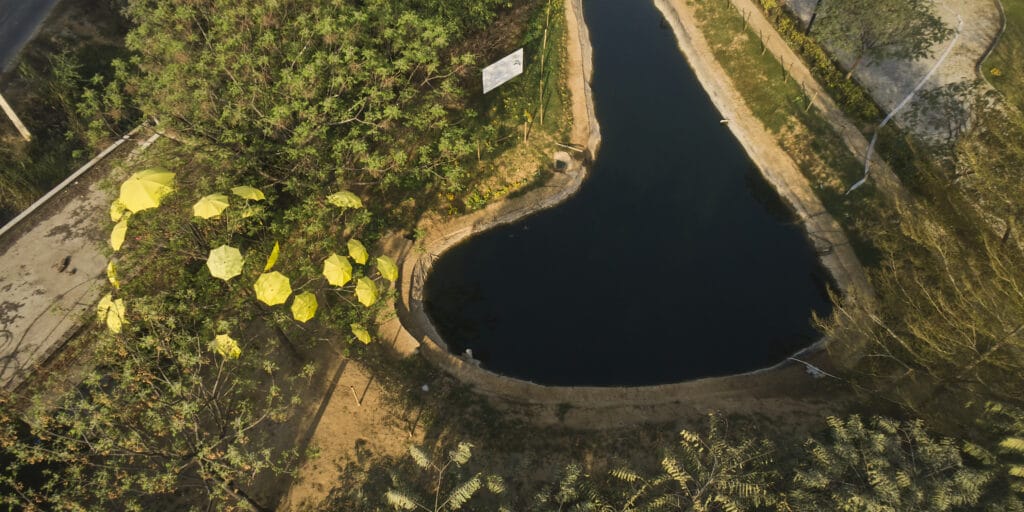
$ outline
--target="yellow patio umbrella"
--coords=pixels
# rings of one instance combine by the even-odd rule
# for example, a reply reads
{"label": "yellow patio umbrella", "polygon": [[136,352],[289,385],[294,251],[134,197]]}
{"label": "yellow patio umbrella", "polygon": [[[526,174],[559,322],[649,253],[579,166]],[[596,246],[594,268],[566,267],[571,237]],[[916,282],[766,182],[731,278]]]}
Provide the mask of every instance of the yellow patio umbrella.
{"label": "yellow patio umbrella", "polygon": [[230,204],[227,196],[219,193],[215,193],[203,197],[193,205],[193,210],[194,216],[205,219],[209,219],[219,216],[222,212],[228,208]]}
{"label": "yellow patio umbrella", "polygon": [[357,263],[361,265],[366,263],[369,257],[368,253],[364,245],[359,240],[352,238],[347,243],[347,247],[349,252],[349,256]]}
{"label": "yellow patio umbrella", "polygon": [[122,218],[112,229],[110,237],[110,244],[114,251],[118,251],[122,246],[126,238],[127,224],[127,219]]}
{"label": "yellow patio umbrella", "polygon": [[105,322],[109,330],[116,334],[121,332],[125,319],[126,308],[123,299],[119,299],[113,300],[111,294],[107,293],[100,301],[97,306],[97,313],[100,320]]}
{"label": "yellow patio umbrella", "polygon": [[350,191],[342,190],[327,197],[328,202],[333,205],[343,209],[350,208],[362,208],[363,204],[360,198]]}
{"label": "yellow patio umbrella", "polygon": [[116,200],[111,203],[110,210],[110,217],[113,222],[117,222],[121,220],[128,212],[124,204],[120,200]]}
{"label": "yellow patio umbrella", "polygon": [[306,322],[314,317],[318,307],[318,303],[315,295],[309,292],[305,292],[294,297],[291,309],[294,319],[300,322]]}
{"label": "yellow patio umbrella", "polygon": [[387,256],[383,255],[376,259],[377,268],[382,277],[388,281],[394,283],[398,277],[398,268],[394,260]]}
{"label": "yellow patio umbrella", "polygon": [[356,289],[355,293],[359,302],[365,306],[368,307],[372,306],[378,299],[378,291],[375,283],[371,279],[364,277],[360,277],[357,281]]}
{"label": "yellow patio umbrella", "polygon": [[371,336],[368,330],[362,325],[357,323],[350,324],[351,331],[356,338],[360,341],[365,344],[369,344],[372,340]]}
{"label": "yellow patio umbrella", "polygon": [[240,355],[241,351],[236,340],[225,334],[221,334],[216,336],[210,346],[212,350],[227,359],[237,359]]}
{"label": "yellow patio umbrella", "polygon": [[120,289],[120,283],[117,277],[116,270],[114,266],[114,262],[110,261],[107,266],[106,273],[108,280],[115,289]]}
{"label": "yellow patio umbrella", "polygon": [[134,174],[122,183],[118,200],[130,211],[134,213],[159,206],[162,199],[173,191],[172,184],[176,173],[169,172],[159,169],[149,169]]}
{"label": "yellow patio umbrella", "polygon": [[323,274],[331,285],[341,287],[351,280],[352,276],[352,266],[346,257],[332,253],[329,257],[324,260]]}
{"label": "yellow patio umbrella", "polygon": [[265,200],[265,196],[262,191],[253,187],[245,186],[238,186],[231,189],[231,192],[235,195],[248,200],[260,201]]}
{"label": "yellow patio umbrella", "polygon": [[276,242],[271,252],[265,265],[264,272],[268,272],[272,269],[279,257],[280,247],[278,242]]}
{"label": "yellow patio umbrella", "polygon": [[244,260],[238,249],[227,245],[223,245],[210,251],[207,262],[207,266],[210,273],[213,277],[227,281],[241,274]]}
{"label": "yellow patio umbrella", "polygon": [[254,285],[257,299],[266,304],[271,306],[285,303],[291,294],[290,280],[285,276],[277,271],[261,274]]}

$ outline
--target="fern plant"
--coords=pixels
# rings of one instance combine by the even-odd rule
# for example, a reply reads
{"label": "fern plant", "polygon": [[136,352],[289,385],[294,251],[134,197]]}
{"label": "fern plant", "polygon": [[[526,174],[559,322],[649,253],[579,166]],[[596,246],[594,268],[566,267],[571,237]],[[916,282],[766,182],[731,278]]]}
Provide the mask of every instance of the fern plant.
{"label": "fern plant", "polygon": [[[449,451],[443,463],[436,463],[421,447],[409,446],[409,454],[415,464],[425,472],[424,479],[426,489],[418,489],[414,486],[402,482],[396,474],[392,478],[394,486],[387,491],[384,496],[387,503],[396,510],[420,510],[430,512],[447,512],[460,510],[483,489],[495,495],[501,495],[505,489],[504,479],[496,475],[487,475],[477,472],[467,476],[456,470],[463,469],[471,459],[473,444],[461,441],[455,448]],[[505,511],[505,507],[500,507],[496,510]]]}
{"label": "fern plant", "polygon": [[564,472],[557,486],[549,486],[537,496],[535,510],[539,512],[651,512],[670,511],[703,512],[739,512],[772,505],[777,501],[772,486],[776,479],[769,467],[774,448],[768,441],[748,438],[735,441],[727,437],[727,423],[719,416],[711,413],[707,433],[703,435],[685,430],[681,432],[678,446],[666,449],[661,460],[661,471],[652,476],[645,476],[631,468],[618,468],[610,471],[608,481],[596,482],[585,474],[579,466],[571,465]]}
{"label": "fern plant", "polygon": [[921,421],[900,421],[882,417],[874,417],[866,425],[857,414],[848,418],[828,417],[829,435],[823,440],[811,439],[806,444],[806,458],[796,472],[788,504],[796,511],[836,510],[865,512],[888,511],[911,512],[916,511],[941,512],[974,509],[991,480],[991,472],[970,467],[964,463],[960,444],[949,438],[934,438],[927,433]]}
{"label": "fern plant", "polygon": [[530,510],[537,512],[618,512],[624,509],[613,506],[607,498],[603,496],[601,487],[595,484],[590,475],[586,474],[581,466],[577,464],[570,464],[562,472],[556,484],[544,486],[535,496],[533,506]]}
{"label": "fern plant", "polygon": [[771,469],[774,447],[768,440],[745,437],[735,440],[729,438],[725,420],[716,414],[710,414],[707,433],[703,435],[685,430],[681,432],[678,446],[665,452],[661,462],[662,472],[654,481],[642,482],[639,490],[644,492],[636,501],[643,506],[637,510],[662,511],[725,512],[737,512],[773,505],[777,500],[773,489],[777,474]]}

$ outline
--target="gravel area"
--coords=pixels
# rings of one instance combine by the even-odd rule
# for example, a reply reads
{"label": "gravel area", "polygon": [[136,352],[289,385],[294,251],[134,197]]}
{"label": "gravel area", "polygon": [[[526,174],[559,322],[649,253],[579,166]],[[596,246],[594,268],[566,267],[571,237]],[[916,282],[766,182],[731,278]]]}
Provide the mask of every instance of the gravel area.
{"label": "gravel area", "polygon": [[[936,12],[951,30],[957,27],[959,19],[963,20],[961,34],[949,56],[921,89],[926,90],[966,81],[972,81],[978,78],[977,67],[1001,31],[1002,20],[996,0],[936,0],[935,5]],[[932,47],[932,56],[916,61],[901,60],[865,61],[854,73],[854,77],[865,86],[874,98],[887,112],[892,110],[905,98],[936,63],[951,41],[947,40]],[[788,0],[788,8],[806,23],[810,19],[816,0]],[[920,135],[929,135],[935,130],[928,126],[907,127],[905,119],[898,116],[895,120]],[[855,56],[839,55],[840,61],[845,65],[851,64]]]}

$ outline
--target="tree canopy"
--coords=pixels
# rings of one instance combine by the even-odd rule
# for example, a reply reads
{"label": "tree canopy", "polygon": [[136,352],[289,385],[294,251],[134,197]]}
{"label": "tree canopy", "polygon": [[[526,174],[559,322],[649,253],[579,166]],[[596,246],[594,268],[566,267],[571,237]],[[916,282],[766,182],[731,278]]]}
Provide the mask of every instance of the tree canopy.
{"label": "tree canopy", "polygon": [[875,60],[894,58],[916,60],[930,55],[932,46],[948,38],[952,32],[935,13],[936,8],[932,0],[837,0],[824,2],[820,9],[820,21],[815,26],[815,35],[830,44],[833,50],[854,59],[849,72],[853,72],[865,57]]}

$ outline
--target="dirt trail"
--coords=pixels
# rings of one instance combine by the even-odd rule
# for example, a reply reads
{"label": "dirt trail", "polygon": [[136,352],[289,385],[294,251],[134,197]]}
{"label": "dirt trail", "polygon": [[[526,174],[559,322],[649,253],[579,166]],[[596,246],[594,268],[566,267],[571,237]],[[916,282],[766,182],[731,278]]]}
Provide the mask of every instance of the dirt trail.
{"label": "dirt trail", "polygon": [[[761,38],[766,47],[787,70],[793,79],[800,83],[807,96],[812,98],[812,104],[830,124],[856,158],[863,162],[867,153],[869,142],[856,126],[847,118],[825,89],[817,81],[809,68],[780,35],[753,0],[729,0],[748,20],[752,33],[761,34]],[[902,198],[904,193],[901,182],[895,175],[888,164],[876,155],[872,155],[872,179],[881,191],[892,199]],[[671,4],[676,12],[688,19],[689,26],[695,26],[693,11],[684,0],[671,0]]]}

